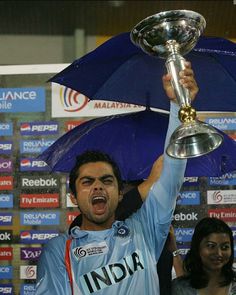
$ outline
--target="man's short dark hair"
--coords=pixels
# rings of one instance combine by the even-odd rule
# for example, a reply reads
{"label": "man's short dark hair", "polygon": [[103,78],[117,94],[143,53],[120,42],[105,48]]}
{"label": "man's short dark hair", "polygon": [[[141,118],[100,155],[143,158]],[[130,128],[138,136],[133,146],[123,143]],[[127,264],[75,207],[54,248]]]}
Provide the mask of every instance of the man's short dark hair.
{"label": "man's short dark hair", "polygon": [[88,163],[103,162],[110,164],[112,168],[114,174],[116,178],[118,183],[118,187],[119,191],[121,191],[123,186],[123,184],[120,171],[118,166],[114,160],[107,154],[103,152],[95,150],[89,150],[76,157],[76,162],[70,173],[69,178],[69,187],[73,195],[76,195],[76,187],[75,183],[77,178],[78,178],[79,172],[79,168],[83,165]]}

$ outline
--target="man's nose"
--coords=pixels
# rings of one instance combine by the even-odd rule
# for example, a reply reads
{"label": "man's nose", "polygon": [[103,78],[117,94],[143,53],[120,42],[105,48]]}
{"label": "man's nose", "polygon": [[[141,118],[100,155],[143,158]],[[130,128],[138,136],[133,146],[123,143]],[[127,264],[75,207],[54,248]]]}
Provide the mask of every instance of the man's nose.
{"label": "man's nose", "polygon": [[94,183],[93,189],[96,190],[103,190],[104,187],[102,182],[100,180],[96,180]]}

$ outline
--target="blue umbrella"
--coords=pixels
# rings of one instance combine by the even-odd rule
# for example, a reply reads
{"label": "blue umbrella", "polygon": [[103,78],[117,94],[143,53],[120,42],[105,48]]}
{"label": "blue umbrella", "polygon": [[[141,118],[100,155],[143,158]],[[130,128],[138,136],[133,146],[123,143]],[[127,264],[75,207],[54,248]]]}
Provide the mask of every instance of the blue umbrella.
{"label": "blue umbrella", "polygon": [[[165,60],[156,57],[150,56],[145,53],[131,42],[129,32],[113,37],[90,53],[75,61],[62,71],[50,79],[50,81],[66,86],[83,94],[92,99],[107,100],[131,103],[159,108],[165,110],[169,110],[169,102],[163,89],[161,78],[165,71]],[[228,40],[221,38],[205,37],[201,36],[195,48],[190,53],[186,55],[186,59],[191,61],[200,90],[198,97],[193,103],[193,107],[198,111],[236,111],[236,44]]]}
{"label": "blue umbrella", "polygon": [[[130,181],[148,178],[147,177],[156,158],[164,152],[164,142],[168,124],[168,115],[148,110],[139,112],[98,118],[86,122],[78,126],[66,133],[52,144],[52,145],[38,157],[50,166],[52,171],[69,172],[75,164],[76,156],[88,149],[98,149],[110,154],[118,164],[121,170],[123,180]],[[185,176],[219,176],[227,172],[236,170],[236,142],[223,132],[219,131],[224,136],[224,140],[221,146],[213,152],[203,156],[189,159]]]}

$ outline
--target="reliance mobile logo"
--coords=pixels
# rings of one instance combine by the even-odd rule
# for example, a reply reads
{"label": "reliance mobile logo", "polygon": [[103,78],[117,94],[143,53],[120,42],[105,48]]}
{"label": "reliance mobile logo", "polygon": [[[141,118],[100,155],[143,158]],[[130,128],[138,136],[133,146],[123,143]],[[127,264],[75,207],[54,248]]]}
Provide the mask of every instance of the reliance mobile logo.
{"label": "reliance mobile logo", "polygon": [[54,140],[46,140],[42,138],[43,139],[37,140],[21,140],[20,143],[20,152],[23,153],[41,153],[45,150],[51,145],[55,142],[55,138]]}
{"label": "reliance mobile logo", "polygon": [[21,135],[45,135],[58,134],[59,128],[58,129],[58,124],[59,123],[50,121],[51,122],[31,122],[21,123],[20,128]]}
{"label": "reliance mobile logo", "polygon": [[35,295],[35,293],[36,289],[35,284],[22,284],[21,286],[20,295]]}
{"label": "reliance mobile logo", "polygon": [[0,194],[0,208],[13,208],[13,194]]}
{"label": "reliance mobile logo", "polygon": [[175,231],[176,241],[179,242],[189,242],[191,241],[194,230],[193,228],[176,228]]}
{"label": "reliance mobile logo", "polygon": [[45,89],[41,87],[37,87],[39,88],[0,88],[0,112],[44,112],[45,110]]}
{"label": "reliance mobile logo", "polygon": [[46,162],[39,160],[37,160],[33,158],[22,158],[20,161],[20,171],[50,171],[50,167],[48,166]]}
{"label": "reliance mobile logo", "polygon": [[28,211],[30,212],[21,212],[20,215],[20,224],[23,225],[59,225],[60,221],[60,212],[34,212]]}
{"label": "reliance mobile logo", "polygon": [[179,198],[177,200],[177,204],[180,205],[199,205],[200,203],[200,191],[184,191],[179,194]]}
{"label": "reliance mobile logo", "polygon": [[207,120],[205,120],[208,124],[212,125],[217,128],[221,130],[236,130],[236,118],[234,117],[224,117],[210,118],[211,117],[205,119]]}
{"label": "reliance mobile logo", "polygon": [[12,136],[13,134],[13,124],[10,122],[1,122],[0,125],[0,136]]}
{"label": "reliance mobile logo", "polygon": [[227,173],[220,177],[209,177],[208,180],[208,184],[212,186],[219,185],[236,185],[236,174],[235,172],[233,173]]}
{"label": "reliance mobile logo", "polygon": [[63,107],[66,112],[77,112],[84,108],[87,104],[89,101],[89,100],[86,96],[67,87],[61,86],[60,89],[60,100]]}
{"label": "reliance mobile logo", "polygon": [[55,230],[47,230],[49,231],[41,230],[31,230],[29,231],[21,231],[20,234],[20,242],[24,244],[28,244],[37,243],[43,244],[46,243],[51,239],[58,236],[59,235],[59,231]]}
{"label": "reliance mobile logo", "polygon": [[0,154],[10,155],[12,153],[13,141],[0,141]]}

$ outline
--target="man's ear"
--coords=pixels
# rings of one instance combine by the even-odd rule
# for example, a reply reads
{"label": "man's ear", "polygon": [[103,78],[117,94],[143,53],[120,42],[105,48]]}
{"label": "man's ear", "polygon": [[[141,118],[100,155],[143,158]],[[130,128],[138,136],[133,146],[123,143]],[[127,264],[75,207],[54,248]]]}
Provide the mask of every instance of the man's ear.
{"label": "man's ear", "polygon": [[119,193],[118,202],[121,202],[123,198],[123,192],[121,190]]}
{"label": "man's ear", "polygon": [[78,205],[77,198],[72,194],[70,194],[70,198],[71,202],[75,205]]}

